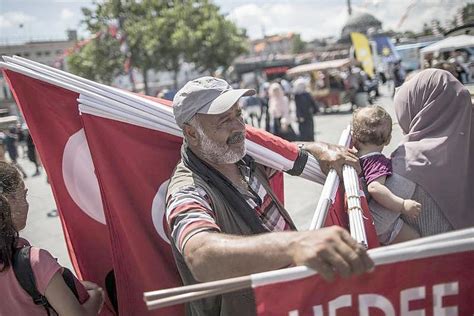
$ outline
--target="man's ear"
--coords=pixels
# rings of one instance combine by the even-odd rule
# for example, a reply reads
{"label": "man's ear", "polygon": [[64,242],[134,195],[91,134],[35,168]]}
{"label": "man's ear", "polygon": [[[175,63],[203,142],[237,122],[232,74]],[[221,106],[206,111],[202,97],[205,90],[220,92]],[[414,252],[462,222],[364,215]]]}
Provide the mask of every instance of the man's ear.
{"label": "man's ear", "polygon": [[392,135],[389,135],[389,136],[387,140],[384,145],[389,145],[390,141],[391,141]]}
{"label": "man's ear", "polygon": [[193,146],[197,146],[199,143],[199,135],[196,129],[196,128],[189,124],[184,124],[183,127],[183,133],[188,143]]}

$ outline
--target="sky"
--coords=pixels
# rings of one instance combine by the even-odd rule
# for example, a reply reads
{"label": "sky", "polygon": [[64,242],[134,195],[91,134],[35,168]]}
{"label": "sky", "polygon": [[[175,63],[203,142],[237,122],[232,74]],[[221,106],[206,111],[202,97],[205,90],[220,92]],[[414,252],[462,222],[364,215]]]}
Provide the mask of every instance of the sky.
{"label": "sky", "polygon": [[[253,39],[272,34],[291,32],[300,33],[304,40],[334,36],[338,37],[343,26],[348,16],[346,4],[346,0],[274,0],[270,1],[262,0],[249,1],[245,0],[215,0],[214,2],[221,8],[221,12],[240,27],[245,28],[249,37]],[[93,0],[0,0],[0,44],[12,43],[33,40],[65,39],[66,29],[77,29],[81,38],[89,35],[81,23],[82,18],[81,7],[94,8]],[[384,29],[412,30],[417,31],[421,30],[423,23],[428,23],[434,18],[440,19],[444,24],[447,18],[452,18],[458,8],[469,2],[473,4],[474,0],[351,0],[354,12],[369,12],[382,21]],[[410,7],[407,17],[403,24],[398,28],[399,21],[406,11]]]}

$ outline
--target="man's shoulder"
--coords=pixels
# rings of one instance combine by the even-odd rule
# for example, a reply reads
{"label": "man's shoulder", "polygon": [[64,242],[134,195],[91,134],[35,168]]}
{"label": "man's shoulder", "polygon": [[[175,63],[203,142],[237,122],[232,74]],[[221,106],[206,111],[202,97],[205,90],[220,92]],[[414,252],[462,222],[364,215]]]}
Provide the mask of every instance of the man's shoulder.
{"label": "man's shoulder", "polygon": [[182,161],[180,161],[175,168],[170,178],[170,181],[168,185],[167,192],[167,197],[176,193],[182,190],[189,190],[194,188],[197,191],[202,192],[206,192],[203,180],[196,174],[192,172],[189,168],[186,167]]}

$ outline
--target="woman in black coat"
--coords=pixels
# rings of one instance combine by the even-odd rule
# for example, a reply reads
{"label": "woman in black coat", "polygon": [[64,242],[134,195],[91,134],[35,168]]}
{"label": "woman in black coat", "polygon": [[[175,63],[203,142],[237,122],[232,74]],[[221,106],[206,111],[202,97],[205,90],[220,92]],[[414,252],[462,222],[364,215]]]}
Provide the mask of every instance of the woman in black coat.
{"label": "woman in black coat", "polygon": [[296,112],[297,118],[299,125],[299,141],[314,141],[314,125],[313,116],[318,112],[318,108],[315,102],[310,94],[306,90],[306,82],[302,79],[297,79],[294,84],[294,99],[296,107]]}

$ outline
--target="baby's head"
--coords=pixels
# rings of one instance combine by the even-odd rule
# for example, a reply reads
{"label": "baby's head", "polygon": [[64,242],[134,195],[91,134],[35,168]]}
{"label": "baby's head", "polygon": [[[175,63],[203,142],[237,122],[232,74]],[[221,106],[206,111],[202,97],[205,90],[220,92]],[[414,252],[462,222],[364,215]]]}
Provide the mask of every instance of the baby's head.
{"label": "baby's head", "polygon": [[353,115],[352,125],[352,129],[354,145],[358,150],[360,146],[368,145],[384,146],[389,144],[391,138],[392,126],[392,120],[389,114],[380,106],[374,106],[372,107],[368,107],[356,110]]}

